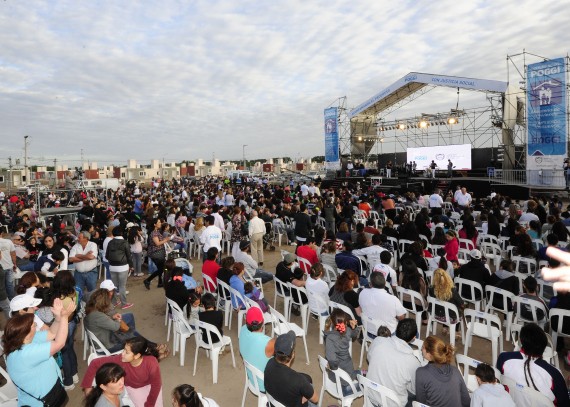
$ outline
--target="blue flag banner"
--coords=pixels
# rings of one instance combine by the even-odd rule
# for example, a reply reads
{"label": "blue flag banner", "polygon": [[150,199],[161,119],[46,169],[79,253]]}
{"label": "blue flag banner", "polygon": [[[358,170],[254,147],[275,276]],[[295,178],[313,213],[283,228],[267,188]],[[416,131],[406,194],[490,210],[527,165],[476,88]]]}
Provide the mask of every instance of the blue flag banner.
{"label": "blue flag banner", "polygon": [[567,153],[567,127],[566,116],[567,106],[565,58],[558,58],[538,63],[527,65],[527,170],[561,169]]}
{"label": "blue flag banner", "polygon": [[325,169],[337,170],[340,169],[339,148],[338,121],[338,110],[335,106],[324,110],[325,143]]}

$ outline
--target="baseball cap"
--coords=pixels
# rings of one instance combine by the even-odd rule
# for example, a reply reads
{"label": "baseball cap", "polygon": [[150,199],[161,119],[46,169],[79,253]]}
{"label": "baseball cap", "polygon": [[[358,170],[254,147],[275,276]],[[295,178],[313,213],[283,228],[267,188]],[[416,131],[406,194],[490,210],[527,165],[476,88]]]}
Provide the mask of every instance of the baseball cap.
{"label": "baseball cap", "polygon": [[284,334],[278,336],[275,342],[274,349],[274,354],[280,354],[286,356],[290,356],[294,349],[296,340],[296,336],[294,331],[290,330],[290,331]]}
{"label": "baseball cap", "polygon": [[128,222],[126,226],[127,229],[131,228],[135,226],[135,223],[131,222]]}
{"label": "baseball cap", "polygon": [[470,257],[473,259],[481,259],[482,257],[481,251],[475,249],[470,252]]}
{"label": "baseball cap", "polygon": [[105,280],[100,283],[100,287],[101,289],[105,289],[109,291],[112,291],[116,289],[116,287],[112,281],[113,280]]}
{"label": "baseball cap", "polygon": [[254,307],[249,308],[246,314],[246,323],[249,325],[256,325],[264,322],[263,312],[258,307],[252,306]]}
{"label": "baseball cap", "polygon": [[294,262],[297,258],[298,257],[294,254],[292,253],[287,253],[284,257],[284,259],[285,263],[290,264]]}
{"label": "baseball cap", "polygon": [[14,297],[10,302],[10,309],[12,313],[19,311],[26,308],[39,306],[42,300],[38,299],[26,294],[22,294]]}
{"label": "baseball cap", "polygon": [[248,247],[249,245],[250,247],[250,243],[251,242],[243,240],[245,241],[241,241],[239,246],[240,248],[240,250],[242,250]]}

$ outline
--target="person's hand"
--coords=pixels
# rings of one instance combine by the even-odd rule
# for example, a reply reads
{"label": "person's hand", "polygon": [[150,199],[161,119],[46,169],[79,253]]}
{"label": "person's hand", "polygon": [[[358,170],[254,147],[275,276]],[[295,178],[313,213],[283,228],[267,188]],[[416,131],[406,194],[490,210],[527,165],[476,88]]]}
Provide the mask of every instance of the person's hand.
{"label": "person's hand", "polygon": [[356,329],[355,328],[357,325],[357,321],[355,320],[350,320],[349,323],[352,329]]}
{"label": "person's hand", "polygon": [[122,319],[121,314],[117,313],[113,315],[112,318],[113,320],[120,321]]}
{"label": "person's hand", "polygon": [[51,310],[53,314],[56,319],[61,317],[61,315],[63,308],[63,303],[61,299],[57,298],[55,298],[53,304],[51,308]]}
{"label": "person's hand", "polygon": [[555,281],[553,287],[556,291],[565,292],[570,291],[570,265],[570,253],[561,250],[553,247],[548,247],[546,251],[547,256],[564,264],[554,269],[546,267],[542,269],[541,274],[543,279],[549,281]]}

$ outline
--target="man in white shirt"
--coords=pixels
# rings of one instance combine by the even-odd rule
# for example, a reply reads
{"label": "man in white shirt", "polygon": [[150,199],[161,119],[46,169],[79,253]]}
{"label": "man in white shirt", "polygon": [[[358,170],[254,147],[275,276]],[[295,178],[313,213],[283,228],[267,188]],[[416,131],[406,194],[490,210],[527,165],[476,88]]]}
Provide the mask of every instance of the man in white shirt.
{"label": "man in white shirt", "polygon": [[537,204],[534,200],[529,200],[527,203],[527,210],[520,216],[519,221],[520,222],[529,222],[533,220],[539,221],[539,217],[534,213],[538,205]]}
{"label": "man in white shirt", "polygon": [[442,211],[443,200],[440,194],[441,190],[439,188],[435,188],[434,192],[429,198],[429,206],[431,210],[432,216],[435,215],[441,215]]}
{"label": "man in white shirt", "polygon": [[90,292],[95,290],[98,276],[97,266],[98,248],[96,244],[90,241],[91,236],[89,232],[83,231],[78,234],[77,242],[72,248],[70,252],[69,259],[75,266],[75,271],[74,275],[77,286],[82,289],[86,286],[86,291]]}
{"label": "man in white shirt", "polygon": [[457,185],[456,190],[454,193],[454,201],[457,202],[458,200],[458,198],[461,193],[461,186],[459,185]]}
{"label": "man in white shirt", "polygon": [[1,234],[0,243],[0,266],[5,272],[6,277],[5,280],[6,293],[7,293],[9,299],[13,299],[16,294],[14,288],[14,274],[17,270],[17,259],[15,247],[12,241],[7,238],[7,234],[5,232]]}
{"label": "man in white shirt", "polygon": [[225,226],[224,221],[222,217],[219,213],[220,207],[217,203],[212,206],[212,215],[214,218],[214,225],[218,227],[222,232],[225,231]]}
{"label": "man in white shirt", "polygon": [[461,192],[458,196],[457,201],[458,205],[462,208],[469,207],[472,201],[472,199],[471,195],[467,192],[465,187],[463,187],[462,189],[461,187]]}
{"label": "man in white shirt", "polygon": [[379,321],[393,333],[396,330],[397,322],[405,317],[406,313],[405,309],[397,297],[390,294],[385,290],[386,281],[382,272],[371,273],[370,280],[370,284],[371,288],[367,288],[362,291],[359,296],[359,303],[363,313],[369,317]]}
{"label": "man in white shirt", "polygon": [[307,197],[309,193],[309,188],[306,184],[304,181],[300,188],[301,189],[301,193],[303,197]]}
{"label": "man in white shirt", "polygon": [[380,246],[381,244],[381,234],[374,234],[372,237],[372,244],[369,246],[361,249],[353,250],[352,254],[359,256],[366,256],[368,264],[372,268],[377,264],[381,263],[380,257],[382,252],[387,250]]}
{"label": "man in white shirt", "polygon": [[258,212],[255,210],[252,211],[252,216],[249,222],[248,230],[248,234],[251,242],[251,251],[253,259],[257,262],[262,266],[264,261],[263,242],[263,236],[265,235],[266,231],[265,223],[262,219],[258,217]]}
{"label": "man in white shirt", "polygon": [[[202,233],[200,237],[200,241],[203,245],[203,262],[207,261],[206,260],[206,254],[208,250],[212,247],[216,247],[221,254],[221,249],[222,233],[221,229],[214,225],[215,219],[213,215],[209,215],[205,217],[205,223],[207,226]],[[221,260],[221,256],[218,256],[217,260],[218,264]]]}
{"label": "man in white shirt", "polygon": [[[414,319],[406,318],[398,322],[396,329],[395,335],[390,337],[377,337],[372,343],[368,352],[368,359],[369,365],[367,378],[375,382],[391,389],[397,393],[401,406],[410,405],[415,398],[415,381],[416,371],[422,364],[418,358],[414,355],[413,350],[408,344],[415,339],[418,328]],[[382,400],[376,400],[380,403]]]}

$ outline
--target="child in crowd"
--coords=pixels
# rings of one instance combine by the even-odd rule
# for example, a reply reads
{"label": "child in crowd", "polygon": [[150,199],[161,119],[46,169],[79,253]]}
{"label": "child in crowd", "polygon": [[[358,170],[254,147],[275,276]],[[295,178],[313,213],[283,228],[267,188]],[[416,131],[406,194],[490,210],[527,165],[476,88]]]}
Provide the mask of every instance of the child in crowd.
{"label": "child in crowd", "polygon": [[[355,370],[352,358],[349,351],[351,341],[358,337],[360,330],[357,326],[357,321],[351,319],[347,313],[340,309],[335,308],[326,322],[324,335],[325,339],[325,355],[331,370],[335,370],[339,368],[349,374],[352,380],[356,380],[356,376],[362,372]],[[347,392],[350,388],[349,383],[343,383],[343,392]]]}
{"label": "child in crowd", "polygon": [[201,305],[201,298],[200,296],[197,292],[193,291],[195,292],[190,292],[189,297],[190,310],[189,311],[189,316],[188,316],[190,321],[199,320],[199,313],[203,311],[204,311],[204,309]]}
{"label": "child in crowd", "polygon": [[[222,336],[223,334],[223,327],[224,319],[223,312],[219,310],[216,310],[216,299],[211,293],[207,293],[202,296],[202,304],[204,308],[204,311],[198,313],[199,320],[210,324],[215,326],[219,331]],[[209,343],[206,330],[202,330],[202,340],[207,343]],[[221,340],[216,334],[212,333],[211,339],[215,344]]]}
{"label": "child in crowd", "polygon": [[472,393],[471,406],[478,407],[492,407],[496,406],[509,407],[514,407],[515,403],[509,394],[501,384],[497,382],[493,368],[489,365],[485,363],[479,363],[475,370],[475,374],[479,387]]}
{"label": "child in crowd", "polygon": [[245,295],[249,298],[256,302],[264,313],[268,311],[268,304],[265,298],[260,298],[261,293],[259,289],[255,286],[254,286],[252,282],[245,282],[244,287]]}

